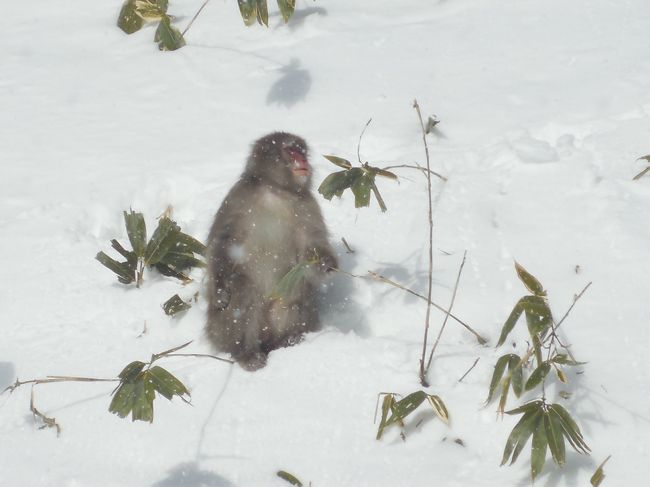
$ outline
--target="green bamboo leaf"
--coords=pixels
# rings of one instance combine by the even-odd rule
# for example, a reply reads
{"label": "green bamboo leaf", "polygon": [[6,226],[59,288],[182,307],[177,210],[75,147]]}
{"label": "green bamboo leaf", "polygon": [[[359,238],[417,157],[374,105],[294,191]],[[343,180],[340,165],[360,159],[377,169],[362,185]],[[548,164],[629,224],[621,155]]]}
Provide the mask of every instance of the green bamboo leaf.
{"label": "green bamboo leaf", "polygon": [[540,415],[540,417],[533,432],[531,454],[531,476],[533,481],[542,470],[545,462],[548,443],[545,428],[542,419],[543,415]]}
{"label": "green bamboo leaf", "polygon": [[559,381],[565,384],[569,383],[568,382],[568,380],[566,376],[563,371],[559,368],[555,366],[554,367],[555,371]]}
{"label": "green bamboo leaf", "polygon": [[294,266],[274,287],[270,294],[266,297],[273,300],[281,300],[285,302],[290,302],[293,298],[298,287],[302,283],[305,276],[312,264],[308,262],[303,261]]}
{"label": "green bamboo leaf", "polygon": [[344,169],[348,170],[352,168],[352,166],[351,162],[346,159],[337,156],[331,155],[323,155],[324,159],[325,158],[334,164]]}
{"label": "green bamboo leaf", "polygon": [[372,190],[373,180],[372,176],[368,173],[364,172],[361,177],[357,178],[354,182],[351,189],[355,197],[355,208],[368,207],[370,204],[370,194]]}
{"label": "green bamboo leaf", "polygon": [[155,392],[152,383],[141,376],[142,378],[136,382],[133,391],[133,403],[131,415],[132,421],[140,421],[153,422],[153,402],[155,398]]}
{"label": "green bamboo leaf", "polygon": [[170,249],[176,244],[180,231],[180,227],[173,221],[167,217],[163,217],[158,220],[158,225],[151,238],[147,246],[145,253],[145,264],[149,266],[153,265],[159,262]]}
{"label": "green bamboo leaf", "polygon": [[511,354],[507,354],[509,355],[504,355],[497,360],[492,377],[489,388],[489,392],[488,397],[485,402],[486,405],[490,403],[494,397],[494,393],[502,378],[505,370],[506,366],[510,360]]}
{"label": "green bamboo leaf", "polygon": [[176,294],[168,299],[162,306],[165,313],[169,316],[174,316],[179,313],[186,310],[191,308],[191,304],[184,301],[180,298],[178,294]]}
{"label": "green bamboo leaf", "polygon": [[142,371],[146,365],[146,364],[140,361],[134,361],[127,365],[118,375],[122,382],[134,382]]}
{"label": "green bamboo leaf", "polygon": [[498,342],[496,346],[497,347],[501,346],[505,341],[507,337],[514,327],[516,323],[520,317],[524,309],[522,305],[523,297],[516,304],[502,328],[501,334]]}
{"label": "green bamboo leaf", "polygon": [[386,422],[386,426],[398,422],[402,421],[409,415],[418,408],[423,401],[427,398],[427,394],[423,391],[417,391],[410,394],[401,400],[394,403],[392,409],[392,415]]}
{"label": "green bamboo leaf", "polygon": [[521,300],[526,316],[528,329],[531,336],[534,334],[542,334],[552,325],[552,316],[551,311],[545,298],[537,296],[526,296]]}
{"label": "green bamboo leaf", "polygon": [[398,176],[392,172],[387,170],[382,169],[370,166],[366,168],[371,171],[373,174],[388,178],[394,180],[398,180]]}
{"label": "green bamboo leaf", "polygon": [[206,247],[203,243],[191,236],[183,232],[179,232],[177,240],[179,246],[182,246],[184,251],[191,252],[205,257],[206,251]]}
{"label": "green bamboo leaf", "polygon": [[449,424],[449,414],[447,409],[444,403],[440,397],[435,395],[427,395],[427,399],[429,403],[432,407],[436,416],[444,422]]}
{"label": "green bamboo leaf", "polygon": [[386,422],[388,417],[388,414],[392,409],[395,401],[393,393],[387,393],[384,397],[382,404],[382,410],[381,421],[380,421],[376,438],[378,440],[380,440],[383,434],[383,432],[386,426]]}
{"label": "green bamboo leaf", "polygon": [[154,390],[169,400],[175,395],[186,401],[189,399],[190,394],[189,392],[183,383],[165,369],[159,366],[155,366],[147,371],[148,377],[151,380]]}
{"label": "green bamboo leaf", "polygon": [[129,34],[136,32],[142,28],[144,24],[144,20],[138,14],[136,10],[136,4],[135,0],[128,0],[124,2],[118,17],[117,26],[126,33]]}
{"label": "green bamboo leaf", "polygon": [[180,280],[184,283],[188,283],[192,281],[190,277],[183,273],[173,268],[166,264],[159,262],[153,266],[158,272],[165,276],[172,277]]}
{"label": "green bamboo leaf", "polygon": [[538,410],[542,410],[543,405],[543,401],[539,400],[535,400],[527,403],[519,407],[505,412],[505,414],[512,415],[520,414],[532,411]]}
{"label": "green bamboo leaf", "polygon": [[256,0],[238,0],[239,9],[240,9],[241,16],[246,26],[250,26],[256,21],[257,17],[257,4]]}
{"label": "green bamboo leaf", "polygon": [[154,41],[158,43],[158,46],[161,51],[174,51],[186,45],[185,40],[181,32],[175,26],[171,25],[171,18],[165,14],[161,19],[154,37]]}
{"label": "green bamboo leaf", "polygon": [[519,263],[515,262],[515,268],[519,278],[530,292],[537,296],[541,297],[546,296],[546,292],[540,282],[522,266]]}
{"label": "green bamboo leaf", "polygon": [[549,412],[545,412],[543,416],[544,424],[549,448],[554,462],[561,467],[565,464],[566,456],[564,438],[562,428],[558,428],[558,422],[553,420]]}
{"label": "green bamboo leaf", "polygon": [[257,22],[268,27],[268,13],[267,0],[257,0]]}
{"label": "green bamboo leaf", "polygon": [[534,351],[536,363],[537,365],[542,364],[543,360],[542,353],[542,344],[540,338],[538,334],[531,334],[531,338],[532,344]]}
{"label": "green bamboo leaf", "polygon": [[118,279],[121,283],[128,284],[135,281],[135,266],[131,266],[128,262],[118,262],[106,254],[102,250],[96,254],[95,258],[103,265],[118,275]]}
{"label": "green bamboo leaf", "polygon": [[508,362],[508,366],[509,372],[511,376],[511,383],[513,391],[518,399],[523,391],[523,369],[521,363],[521,358],[515,354],[511,354]]}
{"label": "green bamboo leaf", "polygon": [[286,24],[290,18],[293,14],[295,9],[295,0],[277,0],[277,3],[284,21]]}
{"label": "green bamboo leaf", "polygon": [[194,256],[194,254],[189,252],[179,252],[172,249],[165,254],[160,260],[159,263],[165,264],[179,271],[190,269],[196,267],[203,268],[207,265],[203,261]]}
{"label": "green bamboo leaf", "polygon": [[160,21],[165,14],[167,9],[168,1],[150,0],[135,0],[136,13],[146,22],[153,22]]}
{"label": "green bamboo leaf", "polygon": [[285,471],[280,470],[276,474],[278,477],[288,482],[293,485],[298,487],[302,487],[303,485],[301,481],[299,480],[293,475]]}
{"label": "green bamboo leaf", "polygon": [[128,214],[125,210],[123,213],[128,237],[132,247],[133,251],[137,257],[144,257],[147,242],[146,239],[146,226],[143,215],[142,213],[138,213],[131,210]]}
{"label": "green bamboo leaf", "polygon": [[538,410],[531,421],[527,426],[527,430],[523,432],[519,442],[516,445],[513,451],[512,457],[510,465],[514,464],[520,455],[524,448],[530,437],[534,432],[540,425],[542,421],[542,416],[543,412],[540,410]]}
{"label": "green bamboo leaf", "polygon": [[548,374],[550,370],[551,366],[548,362],[544,361],[533,371],[528,379],[525,384],[525,390],[529,391],[539,385],[542,381]]}
{"label": "green bamboo leaf", "polygon": [[327,200],[331,200],[333,196],[341,197],[345,190],[352,187],[356,180],[363,176],[363,170],[360,168],[351,168],[353,169],[333,173],[326,177],[318,188],[318,192]]}
{"label": "green bamboo leaf", "polygon": [[134,269],[136,268],[138,258],[134,252],[126,250],[117,240],[111,238],[111,246],[120,254],[127,259],[126,264]]}
{"label": "green bamboo leaf", "polygon": [[[532,434],[534,424],[541,411],[537,410],[529,410],[522,416],[513,429],[508,437],[501,461],[501,466],[507,463],[514,451],[515,447],[521,445],[519,452],[522,449]],[[511,462],[512,464],[517,459],[514,457]]]}
{"label": "green bamboo leaf", "polygon": [[511,377],[508,375],[503,381],[502,386],[502,390],[500,399],[499,404],[497,410],[499,413],[503,413],[505,409],[505,405],[506,405],[510,387],[511,383]]}
{"label": "green bamboo leaf", "polygon": [[128,383],[123,383],[114,391],[112,400],[109,406],[109,412],[117,415],[121,418],[126,418],[131,413],[133,406],[133,401],[135,394],[135,383],[130,382]]}
{"label": "green bamboo leaf", "polygon": [[596,470],[592,477],[590,478],[590,482],[593,487],[599,487],[602,482],[606,477],[604,471],[603,467],[611,457],[610,454],[599,466]]}
{"label": "green bamboo leaf", "polygon": [[573,448],[580,453],[588,454],[591,450],[586,443],[578,426],[568,412],[560,404],[553,404],[549,406],[549,411],[557,417],[562,428],[563,433]]}
{"label": "green bamboo leaf", "polygon": [[583,365],[587,363],[588,362],[580,362],[569,358],[567,354],[558,354],[551,358],[551,362],[562,365],[573,366]]}

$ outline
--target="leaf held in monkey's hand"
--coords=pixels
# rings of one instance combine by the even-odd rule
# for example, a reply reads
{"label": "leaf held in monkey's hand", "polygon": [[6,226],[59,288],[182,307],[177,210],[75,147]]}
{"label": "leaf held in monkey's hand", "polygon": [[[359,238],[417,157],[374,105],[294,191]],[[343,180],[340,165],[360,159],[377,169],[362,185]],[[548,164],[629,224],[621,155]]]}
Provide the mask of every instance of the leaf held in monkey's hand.
{"label": "leaf held in monkey's hand", "polygon": [[286,302],[290,300],[294,294],[294,291],[301,283],[312,263],[310,262],[303,261],[294,266],[274,287],[270,294],[268,296],[269,299],[274,300],[281,300]]}
{"label": "leaf held in monkey's hand", "polygon": [[158,43],[159,49],[162,51],[174,51],[186,45],[185,40],[181,32],[176,27],[172,25],[169,16],[164,15],[161,19],[153,40]]}
{"label": "leaf held in monkey's hand", "polygon": [[295,0],[277,0],[277,3],[284,21],[286,24],[290,18],[293,14],[295,9]]}

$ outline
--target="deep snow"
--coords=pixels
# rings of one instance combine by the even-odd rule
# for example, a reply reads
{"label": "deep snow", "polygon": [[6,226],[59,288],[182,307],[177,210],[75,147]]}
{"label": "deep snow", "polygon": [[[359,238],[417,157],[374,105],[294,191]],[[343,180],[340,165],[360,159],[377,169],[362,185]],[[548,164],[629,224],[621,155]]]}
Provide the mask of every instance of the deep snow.
{"label": "deep snow", "polygon": [[[647,355],[650,175],[634,183],[631,179],[645,166],[635,158],[650,153],[650,48],[646,40],[650,6],[645,0],[592,1],[528,0],[365,1],[298,1],[297,14],[287,27],[274,15],[269,28],[243,26],[235,2],[212,0],[187,34],[187,47],[172,53],[157,52],[151,27],[128,37],[114,25],[121,1],[36,0],[5,4],[0,21],[3,43],[0,77],[0,303],[4,338],[0,343],[0,386],[49,374],[114,377],[126,364],[192,339],[191,352],[210,352],[202,336],[203,304],[175,319],[166,318],[159,305],[177,291],[186,298],[197,289],[149,274],[143,289],[126,288],[92,258],[114,238],[125,240],[121,211],[130,207],[145,213],[149,227],[168,204],[185,232],[204,238],[220,201],[239,174],[251,141],[271,130],[295,131],[310,141],[317,183],[335,168],[319,155],[331,153],[354,159],[360,130],[373,117],[361,144],[361,158],[377,165],[424,163],[424,153],[412,100],[441,119],[440,133],[429,138],[434,168],[450,178],[446,184],[434,180],[434,301],[447,304],[464,249],[469,255],[453,311],[495,343],[504,320],[525,289],[515,277],[514,258],[539,278],[548,290],[552,310],[560,317],[586,283],[593,281],[562,330],[578,359],[588,361],[581,375],[571,374],[571,399],[562,403],[575,415],[594,454],[587,458],[571,452],[562,472],[549,461],[537,485],[586,485],[596,466],[610,453],[605,486],[645,485],[649,476],[650,378]],[[526,452],[514,467],[497,467],[514,418],[496,419],[495,406],[482,407],[495,360],[504,350],[478,346],[469,333],[451,323],[445,332],[430,375],[431,392],[443,397],[453,420],[448,427],[426,414],[419,428],[408,427],[405,443],[394,429],[380,442],[375,440],[374,410],[377,393],[415,391],[425,309],[422,301],[382,284],[336,276],[323,300],[324,329],[297,346],[272,353],[267,367],[253,374],[207,359],[170,359],[162,363],[191,389],[193,406],[157,399],[154,424],[130,423],[106,412],[113,384],[48,384],[36,388],[36,406],[62,424],[62,435],[40,430],[29,411],[29,386],[0,397],[0,485],[49,486],[283,486],[273,473],[283,468],[316,487],[398,485],[493,486],[530,484]],[[421,292],[426,292],[427,183],[417,171],[403,169],[400,182],[378,181],[390,211],[383,215],[376,206],[355,211],[351,197],[320,203],[344,269],[359,274],[374,270]],[[202,4],[201,0],[172,0],[170,9],[182,27]],[[457,381],[478,356],[481,360],[461,384]],[[345,237],[357,253],[346,254],[339,238]],[[433,313],[432,334],[436,334],[443,315]]]}

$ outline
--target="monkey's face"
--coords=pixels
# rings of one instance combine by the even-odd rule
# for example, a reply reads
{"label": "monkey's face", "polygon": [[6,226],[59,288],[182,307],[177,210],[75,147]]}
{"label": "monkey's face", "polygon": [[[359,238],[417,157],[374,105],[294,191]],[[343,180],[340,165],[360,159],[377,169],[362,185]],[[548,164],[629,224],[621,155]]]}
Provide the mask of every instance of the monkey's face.
{"label": "monkey's face", "polygon": [[293,141],[292,143],[282,148],[282,158],[286,161],[291,172],[293,181],[300,187],[304,187],[309,184],[311,173],[311,168],[308,161],[306,148],[299,141]]}

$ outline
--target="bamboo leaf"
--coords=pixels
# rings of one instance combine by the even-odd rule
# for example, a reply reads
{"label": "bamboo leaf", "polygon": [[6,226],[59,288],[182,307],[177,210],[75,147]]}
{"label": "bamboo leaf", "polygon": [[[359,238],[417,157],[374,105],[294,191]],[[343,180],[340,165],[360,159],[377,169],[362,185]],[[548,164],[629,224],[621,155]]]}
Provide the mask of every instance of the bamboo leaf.
{"label": "bamboo leaf", "polygon": [[334,164],[344,169],[348,170],[352,168],[352,166],[351,162],[346,159],[337,156],[331,155],[323,155],[324,159],[325,158]]}
{"label": "bamboo leaf", "polygon": [[381,421],[380,421],[376,438],[378,440],[380,440],[383,434],[383,432],[386,426],[386,422],[388,417],[388,414],[392,409],[394,402],[394,395],[391,393],[387,393],[384,397],[382,404],[382,410]]}
{"label": "bamboo leaf", "polygon": [[489,392],[488,397],[485,402],[486,405],[490,403],[494,397],[494,393],[502,378],[506,367],[510,359],[511,355],[510,354],[504,355],[497,360],[492,377],[489,388]]}
{"label": "bamboo leaf", "polygon": [[554,366],[556,374],[558,378],[559,381],[565,384],[569,383],[568,382],[568,380],[566,376],[563,371],[559,368]]}
{"label": "bamboo leaf", "polygon": [[531,453],[531,475],[533,481],[542,470],[545,463],[548,442],[545,428],[542,419],[544,414],[541,414],[536,424],[533,434]]}
{"label": "bamboo leaf", "polygon": [[562,428],[563,433],[573,448],[580,453],[588,454],[591,450],[586,443],[578,426],[568,412],[560,404],[553,404],[549,406],[549,411],[557,417]]}
{"label": "bamboo leaf", "polygon": [[153,22],[160,21],[166,12],[168,2],[161,0],[135,0],[136,13],[146,22]]}
{"label": "bamboo leaf", "polygon": [[142,377],[142,379],[137,381],[133,390],[133,402],[131,416],[132,421],[140,421],[153,422],[153,402],[155,398],[155,392],[153,386],[149,381]]}
{"label": "bamboo leaf", "polygon": [[295,0],[277,0],[277,3],[284,21],[286,24],[293,14],[295,9]]}
{"label": "bamboo leaf", "polygon": [[533,371],[528,379],[525,384],[525,390],[529,391],[539,385],[549,372],[551,366],[548,362],[544,361]]}
{"label": "bamboo leaf", "polygon": [[115,391],[109,407],[109,412],[118,415],[121,419],[126,417],[132,412],[135,386],[135,383],[121,383]]}
{"label": "bamboo leaf", "polygon": [[257,0],[257,22],[268,27],[268,11],[267,0]]}
{"label": "bamboo leaf", "polygon": [[179,271],[189,269],[195,267],[203,268],[207,265],[201,260],[194,256],[194,254],[189,252],[179,252],[172,249],[165,254],[160,260],[159,262],[167,265]]}
{"label": "bamboo leaf", "polygon": [[118,17],[117,26],[126,33],[129,34],[136,32],[142,28],[144,24],[143,17],[139,16],[136,10],[135,0],[128,0],[124,2]]}
{"label": "bamboo leaf", "polygon": [[309,262],[303,261],[294,266],[274,287],[270,294],[266,297],[273,300],[281,300],[285,302],[290,302],[294,297],[296,293],[295,292],[302,283],[305,276],[312,264]]}
{"label": "bamboo leaf", "polygon": [[609,455],[599,466],[596,470],[593,475],[590,479],[590,483],[591,483],[593,487],[599,487],[602,482],[606,477],[604,471],[603,467],[608,461],[612,457]]}
{"label": "bamboo leaf", "polygon": [[181,32],[175,26],[171,25],[171,18],[165,14],[161,19],[154,37],[154,41],[158,43],[158,46],[161,51],[174,51],[186,45],[185,40]]}
{"label": "bamboo leaf", "polygon": [[146,365],[146,364],[140,361],[134,361],[127,365],[118,375],[122,382],[134,382],[142,371]]}
{"label": "bamboo leaf", "polygon": [[102,250],[96,254],[95,258],[103,265],[118,275],[118,279],[121,283],[128,284],[135,281],[135,267],[128,264],[128,262],[118,262],[106,254]]}
{"label": "bamboo leaf", "polygon": [[172,277],[181,280],[184,284],[192,281],[190,277],[183,273],[173,268],[166,264],[160,262],[156,264],[155,263],[154,268],[164,276]]}
{"label": "bamboo leaf", "polygon": [[293,485],[298,487],[302,487],[303,485],[301,481],[299,480],[293,475],[285,471],[280,470],[276,474],[278,477],[288,482]]}
{"label": "bamboo leaf", "polygon": [[530,335],[537,334],[542,334],[552,325],[552,313],[545,298],[537,296],[526,296],[521,300],[526,316],[527,324]]}
{"label": "bamboo leaf", "polygon": [[432,407],[436,415],[445,423],[449,423],[449,414],[447,409],[444,403],[440,397],[435,395],[427,395],[427,399],[429,403]]}
{"label": "bamboo leaf", "polygon": [[169,316],[174,316],[179,313],[186,310],[191,308],[191,305],[180,298],[178,294],[176,294],[168,299],[162,306],[165,313]]}
{"label": "bamboo leaf", "polygon": [[363,176],[363,170],[360,168],[351,168],[353,169],[333,173],[326,177],[318,188],[318,192],[327,200],[331,200],[333,196],[341,197],[345,190],[352,187],[356,180]]}
{"label": "bamboo leaf", "polygon": [[523,391],[523,369],[521,363],[521,358],[515,354],[511,354],[508,363],[508,367],[511,377],[511,383],[513,391],[518,399]]}
{"label": "bamboo leaf", "polygon": [[361,176],[356,179],[353,184],[351,189],[355,197],[355,208],[368,207],[370,204],[370,195],[372,190],[373,180],[372,176],[368,173],[364,172]]}
{"label": "bamboo leaf", "polygon": [[131,210],[128,214],[125,210],[123,213],[128,237],[132,247],[133,251],[137,257],[144,257],[144,253],[146,248],[146,226],[143,215],[142,213],[138,213]]}
{"label": "bamboo leaf", "polygon": [[[519,451],[521,451],[531,435],[533,431],[533,426],[540,413],[536,408],[535,410],[526,411],[517,423],[511,432],[506,442],[500,466],[506,464],[514,452],[516,447],[519,446]],[[513,456],[511,464],[517,459]],[[517,456],[520,452],[516,452]]]}
{"label": "bamboo leaf", "polygon": [[523,405],[519,407],[505,412],[505,414],[514,415],[536,410],[541,410],[543,406],[543,402],[540,400],[534,400]]}
{"label": "bamboo leaf", "polygon": [[580,362],[569,358],[567,354],[558,354],[551,358],[551,362],[562,365],[573,366],[583,365],[587,363],[588,362]]}
{"label": "bamboo leaf", "polygon": [[565,464],[565,446],[562,428],[558,429],[552,420],[549,413],[547,412],[543,414],[544,427],[546,431],[546,435],[549,449],[552,455],[553,461],[561,467]]}
{"label": "bamboo leaf", "polygon": [[256,21],[257,17],[257,4],[256,0],[238,0],[239,9],[243,20],[246,26],[250,26]]}
{"label": "bamboo leaf", "polygon": [[178,234],[180,233],[180,227],[173,221],[167,217],[163,217],[159,219],[158,225],[151,238],[147,246],[145,253],[145,264],[149,266],[158,263],[177,241]]}
{"label": "bamboo leaf", "polygon": [[519,263],[515,262],[515,268],[518,275],[520,279],[529,291],[535,295],[541,297],[546,296],[546,292],[540,282],[522,266]]}
{"label": "bamboo leaf", "polygon": [[176,395],[187,401],[190,395],[189,392],[183,383],[165,369],[159,366],[155,366],[147,371],[148,377],[150,380],[155,391],[170,400]]}
{"label": "bamboo leaf", "polygon": [[522,305],[523,297],[516,304],[502,328],[501,334],[498,342],[496,346],[498,347],[502,345],[505,341],[510,332],[511,332],[522,313],[524,309]]}
{"label": "bamboo leaf", "polygon": [[183,246],[185,251],[192,252],[201,256],[205,256],[206,252],[206,247],[203,243],[191,236],[183,232],[179,232],[177,239],[178,245]]}
{"label": "bamboo leaf", "polygon": [[502,384],[502,390],[500,399],[499,404],[497,410],[499,413],[503,413],[505,409],[505,404],[506,406],[509,391],[511,382],[511,378],[508,374],[504,380]]}
{"label": "bamboo leaf", "polygon": [[417,391],[410,394],[401,400],[394,403],[392,407],[392,415],[386,422],[386,426],[398,422],[402,421],[409,415],[419,407],[422,402],[426,399],[427,395],[424,391]]}

